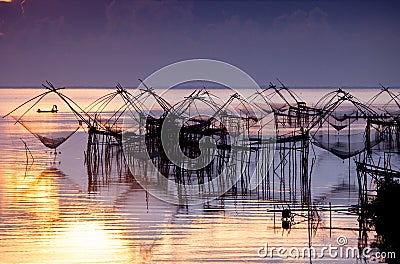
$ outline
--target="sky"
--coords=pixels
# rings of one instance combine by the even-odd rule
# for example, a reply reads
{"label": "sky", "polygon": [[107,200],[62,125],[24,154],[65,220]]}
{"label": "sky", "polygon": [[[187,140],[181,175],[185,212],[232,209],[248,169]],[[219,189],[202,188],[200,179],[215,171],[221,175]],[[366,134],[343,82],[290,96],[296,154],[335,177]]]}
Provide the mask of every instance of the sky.
{"label": "sky", "polygon": [[279,78],[288,86],[377,86],[381,83],[387,86],[400,86],[400,3],[395,1],[327,1],[280,1],[276,0],[264,1],[163,1],[145,0],[141,1],[119,0],[0,0],[0,86],[39,86],[47,79],[61,86],[113,86],[118,82],[125,86],[137,86],[139,78],[144,79],[153,72],[169,64],[187,59],[206,58],[224,61],[238,67],[248,73],[262,86]]}

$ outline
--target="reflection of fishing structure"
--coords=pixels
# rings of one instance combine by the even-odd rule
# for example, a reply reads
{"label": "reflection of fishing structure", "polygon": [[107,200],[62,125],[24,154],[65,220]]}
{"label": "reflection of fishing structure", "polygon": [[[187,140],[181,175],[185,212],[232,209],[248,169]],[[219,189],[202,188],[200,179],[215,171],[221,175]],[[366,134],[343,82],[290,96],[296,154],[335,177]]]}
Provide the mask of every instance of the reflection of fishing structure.
{"label": "reflection of fishing structure", "polygon": [[85,158],[85,164],[87,169],[88,183],[88,193],[96,193],[100,186],[106,186],[110,184],[110,182],[131,182],[133,178],[128,168],[125,163],[122,148],[119,144],[114,143],[110,142],[91,142],[92,146],[90,149],[91,153],[86,153]]}

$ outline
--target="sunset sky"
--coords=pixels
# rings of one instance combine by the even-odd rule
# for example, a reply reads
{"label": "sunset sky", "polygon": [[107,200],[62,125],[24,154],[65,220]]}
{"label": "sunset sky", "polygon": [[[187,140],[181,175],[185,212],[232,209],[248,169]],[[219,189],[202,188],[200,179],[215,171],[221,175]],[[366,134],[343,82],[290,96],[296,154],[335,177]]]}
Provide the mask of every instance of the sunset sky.
{"label": "sunset sky", "polygon": [[377,86],[379,81],[388,86],[400,86],[400,3],[395,1],[139,1],[117,0],[18,0],[8,1],[0,0],[0,86],[38,86],[47,79],[64,86],[113,86],[117,81],[126,86],[136,86],[139,78],[144,78],[161,67],[184,59],[209,58],[228,62],[244,70],[262,85],[279,78],[289,86]]}

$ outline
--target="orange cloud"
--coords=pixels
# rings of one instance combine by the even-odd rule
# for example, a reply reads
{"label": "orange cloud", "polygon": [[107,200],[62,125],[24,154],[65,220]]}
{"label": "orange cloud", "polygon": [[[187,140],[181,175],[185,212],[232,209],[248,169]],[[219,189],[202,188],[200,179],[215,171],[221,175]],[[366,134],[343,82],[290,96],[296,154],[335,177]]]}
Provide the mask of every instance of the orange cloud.
{"label": "orange cloud", "polygon": [[0,2],[9,2],[9,3],[13,1],[11,0],[0,0]]}

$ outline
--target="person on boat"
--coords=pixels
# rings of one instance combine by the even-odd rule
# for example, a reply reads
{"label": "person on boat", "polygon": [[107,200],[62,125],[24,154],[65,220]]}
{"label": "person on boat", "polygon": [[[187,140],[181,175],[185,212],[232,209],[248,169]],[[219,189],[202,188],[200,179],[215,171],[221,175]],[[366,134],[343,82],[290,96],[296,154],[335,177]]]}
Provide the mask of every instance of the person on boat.
{"label": "person on boat", "polygon": [[37,111],[38,113],[43,112],[50,112],[54,113],[58,112],[58,110],[57,105],[53,105],[52,109],[50,110],[44,110],[38,109]]}

